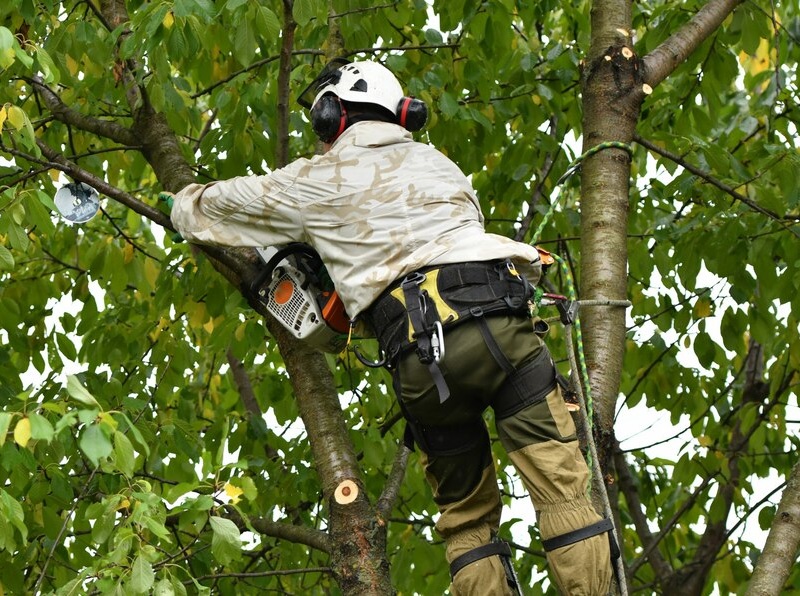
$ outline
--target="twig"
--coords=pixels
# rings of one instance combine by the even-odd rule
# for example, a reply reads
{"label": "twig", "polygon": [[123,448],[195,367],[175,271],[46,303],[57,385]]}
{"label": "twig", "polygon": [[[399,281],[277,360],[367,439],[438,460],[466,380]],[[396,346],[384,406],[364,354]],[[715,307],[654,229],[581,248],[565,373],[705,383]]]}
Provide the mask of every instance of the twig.
{"label": "twig", "polygon": [[54,540],[47,557],[42,565],[41,571],[33,590],[34,595],[40,593],[40,589],[46,574],[47,568],[54,555],[54,551],[61,545],[61,539],[79,503],[83,502],[84,498],[88,492],[98,468],[94,468],[86,481],[80,494],[74,501],[72,506],[69,512],[66,516],[62,525],[57,535]]}
{"label": "twig", "polygon": [[261,572],[234,572],[206,575],[194,578],[190,580],[185,580],[183,585],[190,585],[197,581],[225,578],[252,578],[272,576],[277,576],[310,573],[334,573],[331,567],[312,567],[307,568],[276,570],[265,571]]}
{"label": "twig", "polygon": [[648,149],[680,165],[688,171],[728,194],[732,197],[748,206],[752,209],[770,218],[778,223],[795,236],[800,237],[800,234],[788,226],[785,222],[785,218],[772,211],[762,207],[747,197],[738,192],[732,187],[720,181],[701,169],[689,163],[678,155],[660,147],[637,135],[634,135],[634,141]]}

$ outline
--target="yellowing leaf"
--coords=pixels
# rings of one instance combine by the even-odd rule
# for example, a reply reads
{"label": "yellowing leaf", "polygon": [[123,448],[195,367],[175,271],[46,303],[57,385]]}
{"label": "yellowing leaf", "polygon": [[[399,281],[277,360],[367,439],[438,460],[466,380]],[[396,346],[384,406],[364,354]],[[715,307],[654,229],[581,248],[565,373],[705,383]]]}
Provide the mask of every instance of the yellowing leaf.
{"label": "yellowing leaf", "polygon": [[204,303],[195,303],[194,307],[190,307],[188,314],[188,321],[191,327],[198,328],[202,326],[206,320],[207,316],[206,308]]}
{"label": "yellowing leaf", "polygon": [[153,342],[157,341],[161,334],[164,330],[168,329],[170,322],[166,317],[162,316],[159,321],[158,326],[150,332],[149,337]]}
{"label": "yellowing leaf", "polygon": [[75,59],[68,55],[66,55],[66,64],[67,68],[71,75],[75,76],[79,69],[79,64]]}
{"label": "yellowing leaf", "polygon": [[112,430],[116,430],[118,425],[117,420],[108,412],[100,412],[98,415],[98,420],[101,424],[105,424]]}
{"label": "yellowing leaf", "polygon": [[694,313],[695,317],[699,318],[703,318],[707,317],[711,315],[711,303],[709,299],[701,298],[697,300],[694,306]]}
{"label": "yellowing leaf", "polygon": [[155,289],[158,276],[160,271],[157,263],[152,259],[146,259],[144,263],[144,276],[151,289]]}
{"label": "yellowing leaf", "polygon": [[240,488],[233,485],[227,482],[224,488],[225,494],[231,499],[231,503],[235,505],[240,501],[240,498],[244,491]]}
{"label": "yellowing leaf", "polygon": [[123,249],[123,263],[128,264],[133,260],[134,252],[134,246],[130,243],[126,243]]}
{"label": "yellowing leaf", "polygon": [[25,124],[25,115],[22,109],[17,106],[12,105],[8,107],[7,113],[8,121],[18,130],[22,129]]}
{"label": "yellowing leaf", "polygon": [[14,431],[14,441],[21,447],[26,447],[31,437],[31,427],[29,418],[23,417],[16,425]]}
{"label": "yellowing leaf", "polygon": [[0,110],[0,129],[2,129],[2,127],[7,117],[7,112],[5,104]]}
{"label": "yellowing leaf", "polygon": [[234,333],[234,336],[237,341],[241,341],[244,339],[245,333],[246,323],[241,323],[236,329]]}
{"label": "yellowing leaf", "polygon": [[162,21],[162,24],[165,28],[169,29],[173,26],[174,22],[174,15],[172,11],[168,11],[165,15]]}

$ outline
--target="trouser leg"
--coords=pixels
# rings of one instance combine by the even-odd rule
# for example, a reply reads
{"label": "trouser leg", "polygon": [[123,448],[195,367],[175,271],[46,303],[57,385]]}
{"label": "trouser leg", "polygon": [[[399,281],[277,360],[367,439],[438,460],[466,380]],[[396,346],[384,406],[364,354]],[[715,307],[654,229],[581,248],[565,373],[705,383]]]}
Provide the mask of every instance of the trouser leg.
{"label": "trouser leg", "polygon": [[[498,433],[520,475],[536,509],[542,538],[546,539],[586,527],[600,519],[586,497],[588,469],[578,448],[574,425],[557,389],[529,406],[524,390],[527,380],[515,401],[500,408],[507,416],[496,414]],[[441,365],[451,392],[450,398],[442,404],[427,368],[412,354],[401,362],[397,392],[410,416],[426,425],[471,426],[488,405],[496,406],[507,378],[488,349],[477,325],[465,324],[446,334],[447,354]],[[427,475],[441,513],[437,529],[446,542],[448,562],[473,548],[487,544],[498,527],[501,501],[493,468],[486,443],[484,455],[444,456],[423,456]],[[602,534],[552,551],[548,555],[552,577],[564,594],[606,594],[612,573],[608,537]],[[542,342],[531,332],[530,321],[520,318],[498,317],[487,320],[492,334],[515,369],[533,361],[542,349]],[[467,565],[456,576],[453,583],[454,594],[494,594],[484,587],[491,576],[500,595],[506,593],[505,575],[498,556],[487,557],[489,571],[482,577],[475,573],[473,583],[469,570],[487,564],[478,562]],[[477,471],[469,462],[480,462]]]}
{"label": "trouser leg", "polygon": [[[546,399],[497,422],[498,433],[530,496],[536,511],[541,538],[544,540],[586,527],[601,519],[587,498],[589,471],[578,446],[573,421],[565,407],[560,391],[556,389],[547,395]],[[612,576],[611,560],[608,535],[603,533],[548,552],[547,557],[552,577],[562,593],[569,595],[596,595],[608,593]]]}
{"label": "trouser leg", "polygon": [[[463,472],[482,460],[489,447],[481,445],[483,454],[472,451],[458,456],[444,457],[433,456],[422,453],[421,458],[428,481],[432,488],[440,514],[435,528],[445,541],[447,562],[451,563],[460,556],[490,542],[492,537],[498,530],[502,505],[494,468],[490,458],[486,466],[477,466],[479,474],[476,479],[468,479]],[[450,591],[453,596],[512,595],[499,556],[495,555],[480,559],[463,567],[453,578]]]}

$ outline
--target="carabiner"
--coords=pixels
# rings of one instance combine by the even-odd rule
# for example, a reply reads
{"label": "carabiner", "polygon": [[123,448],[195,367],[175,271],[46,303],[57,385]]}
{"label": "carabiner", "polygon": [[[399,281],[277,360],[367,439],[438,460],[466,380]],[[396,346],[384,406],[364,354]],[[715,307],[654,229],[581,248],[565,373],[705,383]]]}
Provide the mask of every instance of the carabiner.
{"label": "carabiner", "polygon": [[433,333],[431,335],[431,345],[434,361],[438,364],[445,355],[445,348],[443,328],[440,321],[435,321]]}

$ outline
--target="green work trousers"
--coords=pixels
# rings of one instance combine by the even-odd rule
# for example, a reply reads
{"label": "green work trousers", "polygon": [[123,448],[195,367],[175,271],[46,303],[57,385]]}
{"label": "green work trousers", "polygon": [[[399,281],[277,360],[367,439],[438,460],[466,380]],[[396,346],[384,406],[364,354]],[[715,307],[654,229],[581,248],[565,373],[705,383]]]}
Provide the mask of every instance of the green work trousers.
{"label": "green work trousers", "polygon": [[[446,449],[421,449],[421,461],[440,513],[436,528],[446,543],[446,555],[449,562],[477,547],[489,543],[498,530],[502,505],[487,432],[481,415],[487,407],[495,407],[501,387],[508,377],[490,352],[475,321],[468,321],[445,331],[446,354],[439,365],[450,390],[450,397],[442,403],[428,367],[420,362],[413,351],[402,358],[396,371],[395,385],[408,418],[436,433],[435,427],[446,427],[449,431]],[[543,540],[591,525],[601,519],[587,499],[589,472],[578,446],[574,424],[557,385],[546,397],[498,420],[495,408],[497,433],[531,498]],[[608,594],[612,575],[608,536],[604,533],[546,553],[551,577],[562,593],[570,596]],[[545,349],[542,340],[533,332],[530,320],[522,316],[495,316],[485,319],[497,343],[515,369],[529,362]],[[493,555],[464,566],[453,578],[451,592],[453,596],[511,594],[499,556]],[[452,429],[464,427],[463,439]]]}

